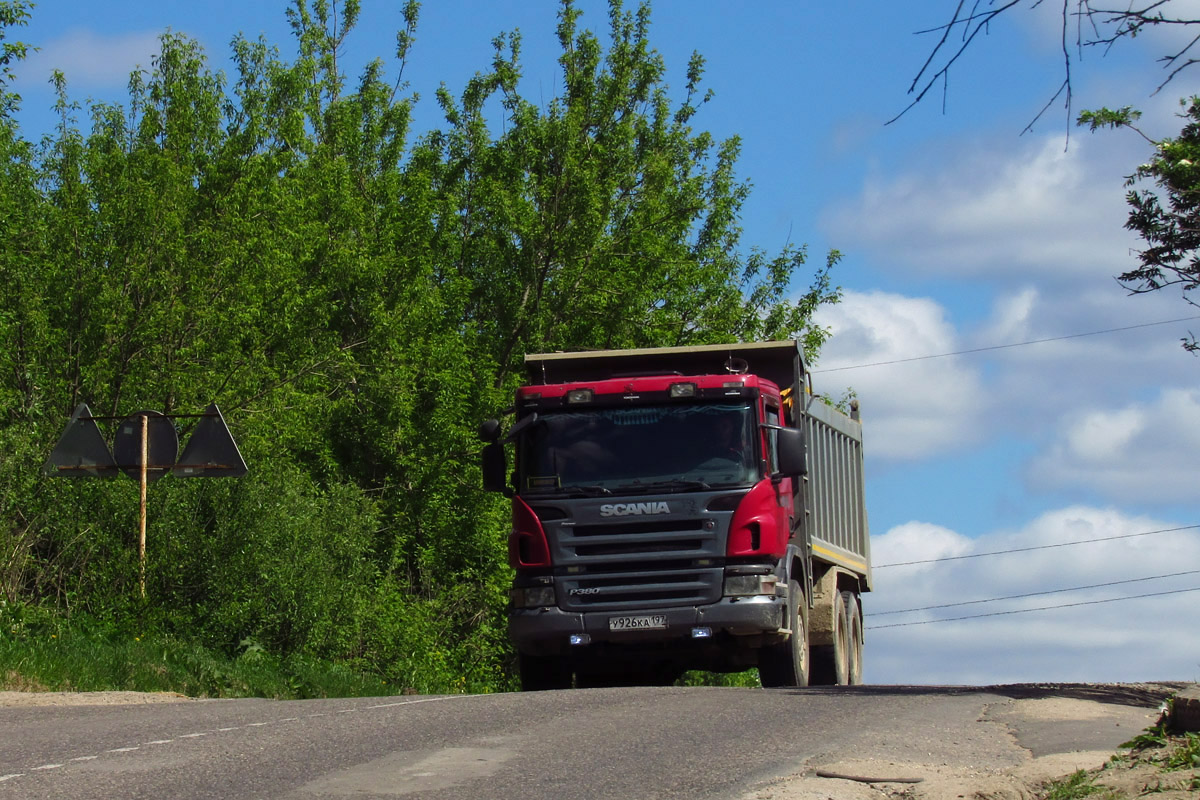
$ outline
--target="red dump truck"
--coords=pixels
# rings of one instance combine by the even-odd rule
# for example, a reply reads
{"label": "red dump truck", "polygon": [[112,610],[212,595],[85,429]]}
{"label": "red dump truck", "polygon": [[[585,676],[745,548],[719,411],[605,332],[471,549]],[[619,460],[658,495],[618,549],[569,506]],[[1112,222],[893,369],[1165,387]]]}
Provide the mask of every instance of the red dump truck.
{"label": "red dump truck", "polygon": [[[512,498],[509,560],[515,571],[509,610],[509,634],[518,654],[521,685],[524,690],[674,682],[685,670],[739,671],[757,666],[764,687],[861,683],[863,633],[861,595],[871,589],[869,542],[864,500],[861,426],[856,405],[849,416],[813,396],[797,341],[529,355],[524,359],[529,382],[516,392],[515,420],[506,432],[496,419],[482,424],[484,485]],[[506,445],[515,457],[510,475]]]}

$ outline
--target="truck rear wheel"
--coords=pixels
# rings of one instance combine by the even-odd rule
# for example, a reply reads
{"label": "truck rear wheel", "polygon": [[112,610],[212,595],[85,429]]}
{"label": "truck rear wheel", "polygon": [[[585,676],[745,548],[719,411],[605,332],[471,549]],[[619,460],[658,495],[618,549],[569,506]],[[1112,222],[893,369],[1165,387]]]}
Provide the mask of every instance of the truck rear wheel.
{"label": "truck rear wheel", "polygon": [[788,582],[787,624],[792,633],[786,641],[761,648],[759,652],[759,675],[762,687],[807,687],[809,680],[809,650],[807,620],[807,603],[801,591],[799,582],[793,579]]}
{"label": "truck rear wheel", "polygon": [[832,616],[834,644],[812,648],[812,684],[817,685],[847,685],[849,681],[849,658],[850,644],[848,634],[849,624],[845,598],[843,593],[835,592],[832,599],[834,606]]}
{"label": "truck rear wheel", "polygon": [[863,643],[861,606],[855,593],[851,592],[844,592],[843,596],[847,612],[848,660],[848,685],[862,685],[862,675]]}
{"label": "truck rear wheel", "polygon": [[562,658],[551,656],[534,656],[523,653],[518,653],[518,664],[522,691],[532,691],[570,689],[572,676],[568,663]]}

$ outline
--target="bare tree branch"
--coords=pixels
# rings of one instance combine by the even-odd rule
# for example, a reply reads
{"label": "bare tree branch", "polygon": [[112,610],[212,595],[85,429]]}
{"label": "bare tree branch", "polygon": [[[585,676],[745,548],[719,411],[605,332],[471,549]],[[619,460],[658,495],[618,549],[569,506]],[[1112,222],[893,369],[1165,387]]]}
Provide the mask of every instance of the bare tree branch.
{"label": "bare tree branch", "polygon": [[[1127,8],[1098,7],[1090,0],[1062,0],[1061,36],[1063,63],[1063,83],[1021,133],[1027,132],[1057,100],[1063,99],[1069,120],[1072,107],[1073,63],[1086,47],[1098,47],[1107,52],[1120,41],[1134,38],[1145,31],[1160,26],[1183,28],[1200,25],[1200,16],[1167,15],[1174,0],[1131,0]],[[1045,0],[976,0],[965,14],[966,0],[957,0],[951,17],[944,25],[916,31],[918,35],[941,32],[940,37],[915,75],[907,93],[916,97],[886,124],[897,121],[923,100],[932,88],[940,81],[945,92],[952,69],[981,32],[988,33],[990,25],[997,17],[1019,6],[1033,10]],[[1150,94],[1156,94],[1173,81],[1179,73],[1200,62],[1200,56],[1193,56],[1200,39],[1198,34],[1175,52],[1166,54],[1157,59],[1167,71],[1166,77]],[[1075,24],[1073,54],[1068,44],[1072,20]],[[963,33],[956,47],[951,38],[956,31]]]}

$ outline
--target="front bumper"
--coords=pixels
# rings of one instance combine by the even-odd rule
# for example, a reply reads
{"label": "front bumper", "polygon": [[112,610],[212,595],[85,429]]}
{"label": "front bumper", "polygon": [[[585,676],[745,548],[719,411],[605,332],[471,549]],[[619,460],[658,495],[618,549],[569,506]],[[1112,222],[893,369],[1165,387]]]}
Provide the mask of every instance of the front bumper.
{"label": "front bumper", "polygon": [[[570,637],[576,634],[588,634],[591,643],[633,647],[646,646],[681,640],[691,641],[694,628],[709,628],[714,636],[721,634],[746,637],[779,634],[786,618],[787,598],[757,596],[738,598],[723,598],[718,602],[707,605],[620,611],[586,612],[564,611],[556,607],[524,609],[509,608],[509,636],[519,651],[532,655],[551,655],[564,654],[571,650]],[[666,615],[667,625],[666,629],[609,631],[609,620],[614,617],[648,615]]]}

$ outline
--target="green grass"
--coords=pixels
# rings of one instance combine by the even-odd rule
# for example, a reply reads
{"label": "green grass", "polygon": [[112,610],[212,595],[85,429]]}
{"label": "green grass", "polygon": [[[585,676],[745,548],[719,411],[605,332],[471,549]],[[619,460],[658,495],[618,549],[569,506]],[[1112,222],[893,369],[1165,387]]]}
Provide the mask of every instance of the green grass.
{"label": "green grass", "polygon": [[1094,785],[1095,776],[1083,770],[1078,770],[1070,776],[1050,784],[1046,789],[1042,800],[1079,800],[1106,791],[1103,787]]}
{"label": "green grass", "polygon": [[1164,762],[1164,766],[1169,770],[1200,769],[1200,734],[1193,732],[1187,732],[1178,746],[1170,754]]}
{"label": "green grass", "polygon": [[242,641],[238,654],[231,656],[166,635],[150,634],[145,637],[110,628],[74,624],[34,625],[16,631],[0,629],[0,689],[31,691],[113,691],[174,692],[193,697],[264,697],[282,699],[391,695],[402,693],[405,688],[378,676],[356,672],[343,666],[295,656],[283,659],[273,656],[251,641]]}
{"label": "green grass", "polygon": [[758,688],[760,684],[757,669],[751,669],[742,672],[732,673],[718,673],[696,670],[685,672],[675,685],[684,687],[695,686],[740,687]]}

